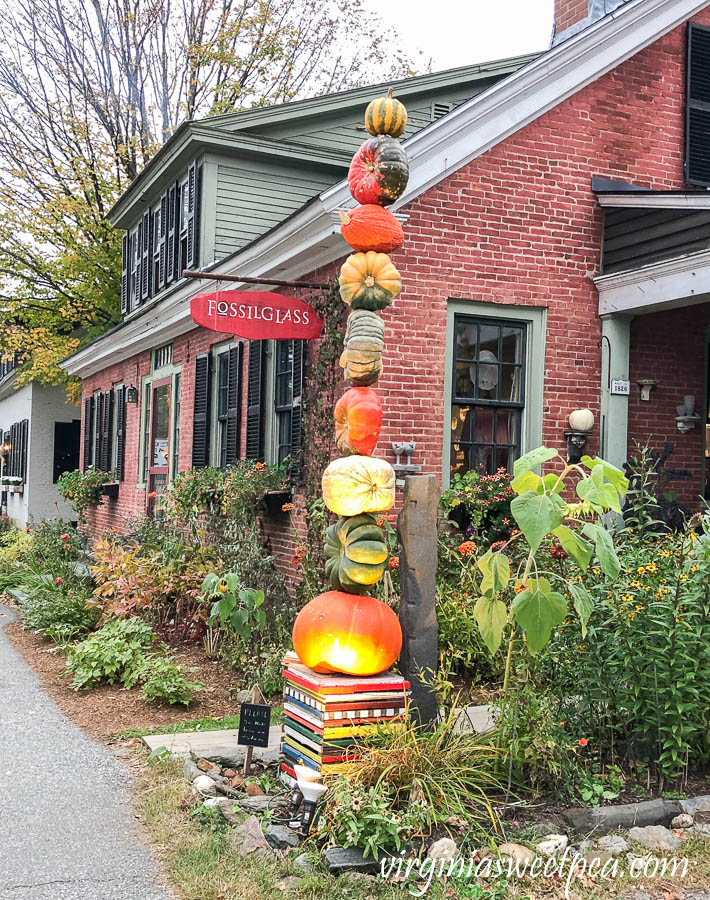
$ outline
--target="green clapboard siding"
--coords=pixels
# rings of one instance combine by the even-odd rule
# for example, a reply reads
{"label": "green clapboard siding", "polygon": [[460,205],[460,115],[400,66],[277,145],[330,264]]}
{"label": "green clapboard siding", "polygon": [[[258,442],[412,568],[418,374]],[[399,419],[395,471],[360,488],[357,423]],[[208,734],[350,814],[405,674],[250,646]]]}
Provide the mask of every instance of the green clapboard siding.
{"label": "green clapboard siding", "polygon": [[219,260],[234,252],[270,229],[338,179],[337,170],[321,171],[314,167],[279,165],[271,161],[245,160],[220,160],[217,169],[217,189],[215,223],[215,259]]}

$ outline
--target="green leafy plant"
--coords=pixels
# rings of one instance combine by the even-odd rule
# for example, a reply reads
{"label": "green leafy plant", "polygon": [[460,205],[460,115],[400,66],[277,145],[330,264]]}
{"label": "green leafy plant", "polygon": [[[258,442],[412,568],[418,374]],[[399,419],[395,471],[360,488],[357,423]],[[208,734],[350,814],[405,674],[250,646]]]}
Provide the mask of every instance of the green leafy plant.
{"label": "green leafy plant", "polygon": [[167,656],[159,657],[154,656],[147,659],[140,667],[138,674],[142,684],[141,696],[148,702],[157,702],[188,707],[196,695],[204,686],[200,681],[190,681],[185,675],[183,667],[176,663],[172,657]]}
{"label": "green leafy plant", "polygon": [[239,576],[234,573],[228,573],[222,576],[211,573],[205,579],[202,586],[202,596],[205,601],[213,603],[209,621],[211,625],[216,622],[233,630],[245,641],[249,641],[255,628],[264,628],[267,616],[261,607],[264,602],[264,591],[240,587]]}
{"label": "green leafy plant", "polygon": [[21,603],[23,618],[23,627],[30,631],[43,634],[48,638],[60,644],[74,640],[93,630],[97,623],[99,615],[95,607],[89,605],[87,593],[79,589],[65,591],[62,586],[50,581],[46,586],[31,592]]}
{"label": "green leafy plant", "polygon": [[407,840],[415,834],[428,829],[431,817],[424,799],[415,799],[399,811],[393,807],[394,792],[388,789],[386,782],[368,786],[361,783],[353,784],[341,777],[331,786],[327,809],[327,822],[330,834],[339,847],[360,847],[365,857],[372,856],[377,860],[381,852],[400,852]]}
{"label": "green leafy plant", "polygon": [[605,773],[599,773],[591,772],[585,769],[580,769],[577,773],[575,783],[575,791],[582,802],[598,807],[602,802],[617,799],[623,791],[625,783],[618,766],[611,766]]}
{"label": "green leafy plant", "polygon": [[220,807],[216,806],[212,806],[208,807],[201,803],[191,814],[191,818],[195,820],[202,829],[217,834],[222,834],[229,830],[229,824]]}
{"label": "green leafy plant", "polygon": [[116,476],[115,472],[104,472],[90,466],[83,472],[79,469],[63,473],[57,481],[57,489],[60,495],[74,507],[79,522],[86,523],[86,511],[99,505],[102,500],[102,489],[103,485],[115,480]]}
{"label": "green leafy plant", "polygon": [[83,641],[70,648],[67,657],[67,671],[74,676],[72,686],[74,690],[89,689],[102,682],[112,684],[118,681],[128,689],[138,683],[146,652],[155,639],[152,628],[140,619],[132,617],[125,619],[115,619],[108,622],[99,630]]}
{"label": "green leafy plant", "polygon": [[225,470],[213,467],[204,467],[196,469],[190,469],[180,472],[161,496],[160,505],[160,513],[175,522],[184,525],[190,525],[196,532],[199,517],[206,513],[213,513],[220,506],[225,478]]}
{"label": "green leafy plant", "polygon": [[461,474],[455,472],[450,486],[442,495],[440,504],[448,521],[452,522],[462,531],[468,539],[475,538],[487,544],[510,537],[513,525],[510,504],[515,495],[511,487],[512,476],[501,467],[495,474],[488,474],[474,470]]}

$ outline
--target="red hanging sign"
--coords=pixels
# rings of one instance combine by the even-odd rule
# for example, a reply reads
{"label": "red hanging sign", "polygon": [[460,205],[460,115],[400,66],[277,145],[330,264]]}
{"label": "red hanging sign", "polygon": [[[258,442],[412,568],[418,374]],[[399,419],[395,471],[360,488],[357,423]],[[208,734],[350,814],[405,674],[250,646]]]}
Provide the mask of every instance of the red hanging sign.
{"label": "red hanging sign", "polygon": [[193,320],[199,325],[215,331],[231,333],[251,340],[268,339],[312,339],[320,336],[324,324],[315,309],[300,299],[269,292],[233,291],[228,290],[196,295],[191,300],[190,309]]}

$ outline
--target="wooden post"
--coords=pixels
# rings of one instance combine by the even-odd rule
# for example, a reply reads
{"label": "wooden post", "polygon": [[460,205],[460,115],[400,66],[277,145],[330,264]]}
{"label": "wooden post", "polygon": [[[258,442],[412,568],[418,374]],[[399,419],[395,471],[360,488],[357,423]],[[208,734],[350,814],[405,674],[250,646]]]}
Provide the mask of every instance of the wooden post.
{"label": "wooden post", "polygon": [[440,492],[435,475],[406,476],[403,507],[398,519],[398,529],[401,548],[399,569],[401,590],[399,615],[403,633],[403,645],[401,663],[403,673],[412,685],[412,713],[424,724],[431,725],[436,722],[438,711],[436,696],[432,684],[438,666],[438,629],[435,606],[437,557],[437,514]]}

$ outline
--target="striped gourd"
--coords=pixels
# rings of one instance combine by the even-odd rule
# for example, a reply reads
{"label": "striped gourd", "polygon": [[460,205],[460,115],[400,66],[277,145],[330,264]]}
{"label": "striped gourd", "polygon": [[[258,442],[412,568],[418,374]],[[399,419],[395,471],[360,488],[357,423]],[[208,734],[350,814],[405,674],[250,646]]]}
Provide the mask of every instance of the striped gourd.
{"label": "striped gourd", "polygon": [[392,89],[389,89],[387,96],[382,98],[378,98],[370,102],[365,112],[365,123],[368,132],[373,135],[389,135],[396,138],[403,134],[407,123],[407,112],[404,104],[392,97]]}

